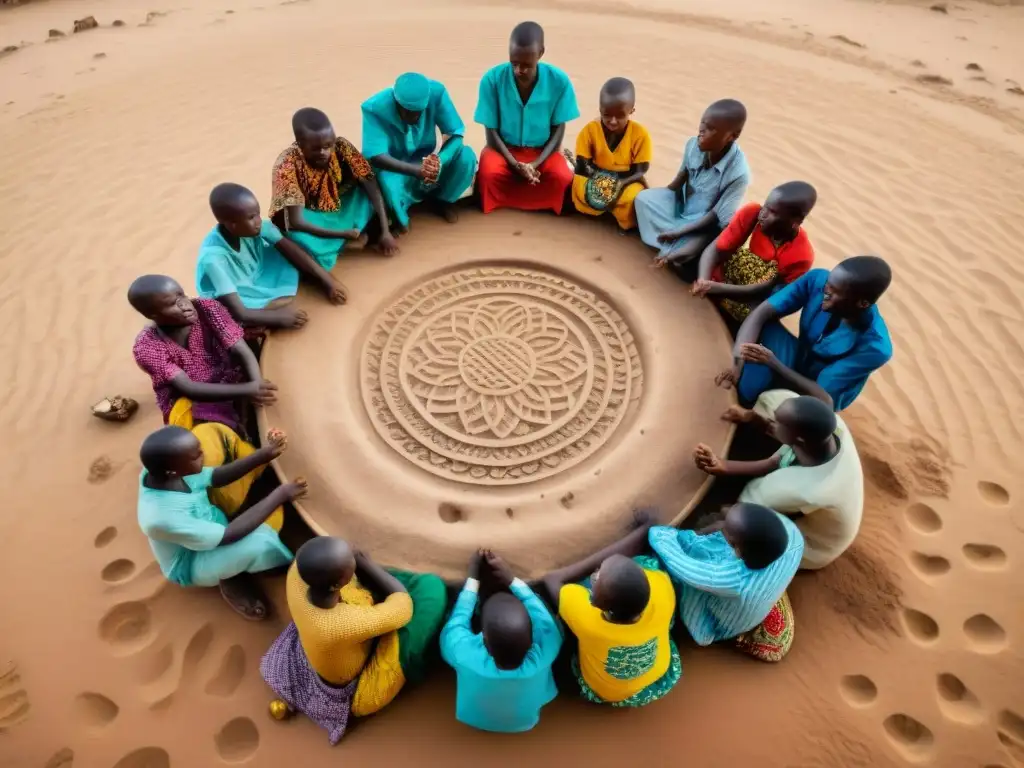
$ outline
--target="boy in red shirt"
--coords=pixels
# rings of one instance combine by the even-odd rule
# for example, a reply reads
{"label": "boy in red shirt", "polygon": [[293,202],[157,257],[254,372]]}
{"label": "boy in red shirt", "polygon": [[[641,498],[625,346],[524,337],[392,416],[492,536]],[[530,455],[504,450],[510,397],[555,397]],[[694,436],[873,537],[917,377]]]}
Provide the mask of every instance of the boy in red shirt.
{"label": "boy in red shirt", "polygon": [[771,191],[763,204],[749,203],[740,208],[724,231],[705,250],[700,259],[697,278],[692,287],[692,294],[700,298],[712,297],[718,300],[723,310],[737,321],[742,321],[753,307],[768,297],[778,287],[791,283],[811,269],[814,259],[814,252],[808,237],[801,224],[816,203],[816,191],[809,183],[796,181],[782,184]]}

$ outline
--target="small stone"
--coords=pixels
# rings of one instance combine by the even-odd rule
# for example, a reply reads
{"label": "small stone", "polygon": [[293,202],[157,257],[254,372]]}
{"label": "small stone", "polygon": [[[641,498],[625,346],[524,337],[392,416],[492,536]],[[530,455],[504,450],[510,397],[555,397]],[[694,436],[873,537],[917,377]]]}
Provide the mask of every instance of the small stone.
{"label": "small stone", "polygon": [[126,23],[122,20],[118,19],[113,21],[112,26],[116,28],[125,27]]}
{"label": "small stone", "polygon": [[103,59],[107,57],[107,54],[104,52],[99,52],[94,54],[92,58],[95,59]]}
{"label": "small stone", "polygon": [[948,14],[948,6],[944,3],[938,3],[930,6],[931,11],[944,14]]}
{"label": "small stone", "polygon": [[15,45],[9,45],[0,50],[0,55],[6,55],[10,54],[19,50],[19,46]]}
{"label": "small stone", "polygon": [[66,36],[66,33],[59,29],[51,28],[48,32],[48,37],[52,39],[55,38],[61,38]]}
{"label": "small stone", "polygon": [[978,63],[972,62],[966,65],[965,69],[972,71],[977,71],[979,72],[984,70]]}
{"label": "small stone", "polygon": [[75,21],[73,29],[74,33],[78,33],[98,28],[99,25],[94,16],[89,16]]}

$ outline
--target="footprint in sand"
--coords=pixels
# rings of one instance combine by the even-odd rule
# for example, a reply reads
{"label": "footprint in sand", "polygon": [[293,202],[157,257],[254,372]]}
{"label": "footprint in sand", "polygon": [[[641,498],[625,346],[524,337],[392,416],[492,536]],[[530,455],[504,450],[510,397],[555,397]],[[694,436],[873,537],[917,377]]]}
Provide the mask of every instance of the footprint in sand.
{"label": "footprint in sand", "polygon": [[859,708],[867,707],[874,703],[877,698],[878,690],[874,682],[865,675],[856,674],[843,677],[840,683],[840,692],[845,701],[851,706]]}
{"label": "footprint in sand", "polygon": [[69,748],[62,748],[49,758],[43,768],[72,768],[74,757],[74,752]]}
{"label": "footprint in sand", "polygon": [[944,557],[936,555],[930,555],[919,552],[912,552],[909,559],[910,566],[920,577],[926,580],[946,574],[950,570],[951,566],[950,562]]}
{"label": "footprint in sand", "polygon": [[230,696],[236,691],[244,676],[246,667],[246,657],[243,647],[237,644],[231,646],[224,654],[213,677],[207,683],[205,687],[205,693],[215,696],[226,697]]}
{"label": "footprint in sand", "polygon": [[0,668],[0,735],[23,722],[28,718],[31,707],[28,695],[24,689],[16,666],[12,663]]}
{"label": "footprint in sand", "polygon": [[938,624],[931,616],[911,608],[904,608],[902,612],[903,624],[911,639],[919,645],[928,645],[937,641],[940,632]]}
{"label": "footprint in sand", "polygon": [[[185,649],[180,666],[175,666],[173,648],[168,644],[146,661],[139,674],[139,680],[143,685],[141,696],[151,709],[162,709],[169,706],[172,698],[182,689],[193,684],[198,677],[198,671],[214,640],[214,630],[210,623],[203,625],[194,633]],[[229,683],[231,675],[225,675]],[[223,667],[227,660],[223,660]]]}
{"label": "footprint in sand", "polygon": [[130,752],[117,761],[113,768],[170,768],[170,757],[166,750],[153,746],[148,746]]}
{"label": "footprint in sand", "polygon": [[110,526],[104,529],[94,538],[94,546],[97,548],[102,548],[110,544],[116,537],[118,532],[116,527]]}
{"label": "footprint in sand", "polygon": [[938,701],[939,709],[946,718],[952,721],[969,725],[977,724],[985,720],[985,712],[979,700],[967,686],[957,677],[949,672],[938,675],[937,681]]}
{"label": "footprint in sand", "polygon": [[928,505],[921,502],[917,502],[907,507],[904,513],[905,518],[909,526],[918,533],[927,534],[933,534],[942,529],[943,525],[942,519],[936,511]]}
{"label": "footprint in sand", "polygon": [[148,605],[141,601],[127,601],[113,606],[99,622],[99,635],[115,656],[124,656],[136,653],[146,647],[152,639],[153,635],[151,612]]}
{"label": "footprint in sand", "polygon": [[1009,492],[1001,485],[994,482],[986,481],[981,481],[977,484],[979,493],[984,500],[991,505],[996,506],[1008,506],[1010,499]]}
{"label": "footprint in sand", "polygon": [[238,763],[246,761],[258,750],[260,739],[259,731],[253,721],[246,717],[238,717],[227,722],[214,737],[215,747],[220,758],[226,763]]}
{"label": "footprint in sand", "polygon": [[969,565],[975,569],[995,571],[1005,569],[1007,562],[1007,557],[1005,551],[999,547],[994,545],[978,543],[968,543],[963,546],[962,552]]}
{"label": "footprint in sand", "polygon": [[447,502],[442,502],[438,508],[438,515],[443,522],[448,523],[456,523],[466,520],[465,512],[457,506]]}
{"label": "footprint in sand", "polygon": [[1008,644],[1006,632],[1000,624],[986,614],[976,614],[965,621],[963,625],[963,631],[968,640],[968,647],[976,653],[988,655],[997,653],[1005,649]]}
{"label": "footprint in sand", "polygon": [[1019,764],[1024,762],[1024,717],[1010,710],[1002,710],[997,717],[997,736],[1000,742],[1007,750],[1013,760]]}
{"label": "footprint in sand", "polygon": [[90,466],[87,479],[90,484],[98,484],[106,481],[115,473],[116,469],[111,459],[107,456],[100,456],[93,460]]}
{"label": "footprint in sand", "polygon": [[926,759],[931,755],[934,745],[934,734],[928,727],[911,716],[901,713],[897,713],[886,718],[883,723],[883,728],[886,736],[893,747],[903,758],[911,762],[920,762]]}
{"label": "footprint in sand", "polygon": [[83,692],[76,697],[74,703],[74,709],[76,717],[80,724],[91,731],[101,730],[112,723],[118,715],[120,710],[116,703],[102,694],[91,692]]}
{"label": "footprint in sand", "polygon": [[101,577],[104,582],[115,584],[122,583],[129,579],[134,573],[136,569],[135,563],[129,559],[123,558],[119,558],[108,563],[101,571]]}

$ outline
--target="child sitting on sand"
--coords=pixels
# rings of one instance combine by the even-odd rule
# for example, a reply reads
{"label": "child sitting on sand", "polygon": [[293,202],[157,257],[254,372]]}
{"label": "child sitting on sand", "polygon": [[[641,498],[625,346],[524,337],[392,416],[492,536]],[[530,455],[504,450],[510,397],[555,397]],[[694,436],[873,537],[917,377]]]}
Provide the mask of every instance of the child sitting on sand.
{"label": "child sitting on sand", "polygon": [[630,118],[635,111],[636,94],[633,83],[626,78],[616,77],[607,81],[601,89],[599,100],[600,119],[589,122],[580,133],[576,143],[576,174],[573,181],[572,194],[574,205],[581,213],[597,216],[610,211],[622,231],[637,227],[634,204],[637,194],[646,188],[645,174],[649,168],[653,155],[653,144],[645,127]]}
{"label": "child sitting on sand", "polygon": [[[515,577],[503,559],[489,551],[480,550],[471,560],[468,577],[441,635],[441,651],[444,659],[457,673],[456,717],[460,722],[485,731],[513,733],[528,731],[539,722],[540,710],[558,695],[551,669],[562,645],[561,630],[543,602],[524,581]],[[471,625],[478,603],[482,580],[498,589],[484,597],[480,614],[480,632],[474,632]],[[480,574],[485,565],[488,573]]]}
{"label": "child sitting on sand", "polygon": [[[204,453],[198,438],[188,431],[177,427],[164,427],[145,438],[139,454],[143,465],[139,483],[138,522],[165,577],[180,586],[220,587],[221,593],[230,606],[247,619],[258,620],[267,618],[267,602],[249,575],[289,564],[293,555],[278,539],[282,505],[302,497],[307,492],[304,480],[280,486],[242,512],[215,507],[208,491],[243,481],[284,452],[286,442],[282,434],[268,435],[268,446],[237,460],[216,467],[204,466]],[[269,525],[276,516],[277,529]]]}
{"label": "child sitting on sand", "polygon": [[792,518],[803,535],[805,544],[801,568],[818,569],[838,558],[855,540],[861,523],[864,493],[862,468],[853,438],[842,419],[820,400],[784,390],[773,390],[761,394],[753,411],[734,405],[723,415],[723,419],[738,424],[750,424],[778,440],[783,445],[773,456],[762,461],[731,461],[718,458],[708,446],[702,444],[696,448],[694,456],[697,468],[712,476],[751,477],[739,498],[740,502],[765,506]]}
{"label": "child sitting on sand", "polygon": [[798,568],[803,550],[803,537],[792,522],[768,508],[751,504],[737,504],[728,509],[724,517],[699,530],[682,530],[661,526],[650,529],[649,542],[679,589],[679,615],[694,640],[701,646],[724,640],[733,640],[741,650],[763,661],[779,661],[786,655],[793,641],[793,617],[786,590]]}
{"label": "child sitting on sand", "polygon": [[383,568],[361,551],[351,549],[345,541],[331,537],[316,537],[301,546],[287,577],[287,600],[292,621],[263,658],[260,671],[266,683],[280,698],[271,704],[271,713],[282,719],[299,710],[328,731],[330,743],[335,744],[343,737],[350,714],[359,717],[376,713],[389,704],[407,683],[420,682],[426,671],[428,658],[444,619],[447,593],[444,582],[437,576]]}
{"label": "child sitting on sand", "polygon": [[[680,267],[698,257],[729,223],[739,207],[751,178],[747,161],[737,142],[744,127],[747,115],[745,107],[738,101],[727,99],[712,103],[702,115],[697,136],[689,139],[685,147],[681,167],[675,179],[665,188],[644,190],[636,196],[635,207],[641,238],[646,245],[659,250],[655,264]],[[683,276],[692,280],[693,268],[683,271]]]}
{"label": "child sitting on sand", "polygon": [[699,297],[712,296],[733,319],[741,321],[749,314],[751,308],[769,296],[776,287],[791,283],[811,269],[814,259],[814,252],[808,237],[801,225],[816,203],[816,190],[806,182],[795,181],[782,184],[772,190],[763,204],[749,203],[741,207],[722,234],[707,247],[700,259],[697,278],[692,287],[692,294]]}
{"label": "child sitting on sand", "polygon": [[641,515],[636,520],[638,527],[618,542],[582,561],[549,574],[542,580],[549,596],[561,616],[578,640],[578,650],[572,660],[572,667],[583,697],[594,703],[606,703],[618,707],[640,707],[664,697],[681,678],[682,668],[679,652],[669,633],[674,618],[675,595],[670,579],[652,556],[638,556],[645,548],[651,522]]}
{"label": "child sitting on sand", "polygon": [[213,299],[188,299],[179,284],[170,277],[159,275],[145,275],[135,280],[129,289],[128,300],[137,311],[152,322],[136,338],[133,351],[138,366],[149,374],[165,424],[191,429],[200,422],[219,422],[238,432],[242,420],[234,402],[240,399],[250,399],[259,404],[268,404],[276,401],[276,387],[262,377],[257,359],[243,338],[243,331],[224,306]]}
{"label": "child sitting on sand", "polygon": [[261,218],[259,202],[251,191],[238,184],[225,183],[215,186],[210,195],[210,206],[217,223],[201,244],[197,263],[196,284],[201,298],[218,300],[225,305],[236,321],[247,327],[284,328],[302,328],[308,317],[304,311],[283,306],[296,296],[300,272],[319,283],[332,303],[340,304],[345,302],[345,289],[297,244],[285,238],[273,223]]}

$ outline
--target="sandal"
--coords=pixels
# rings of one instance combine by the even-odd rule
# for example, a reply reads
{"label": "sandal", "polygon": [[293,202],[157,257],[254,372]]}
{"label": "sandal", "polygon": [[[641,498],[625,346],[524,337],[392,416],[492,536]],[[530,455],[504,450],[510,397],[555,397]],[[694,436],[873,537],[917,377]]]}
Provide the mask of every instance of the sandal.
{"label": "sandal", "polygon": [[231,608],[244,618],[250,621],[262,621],[268,618],[269,613],[266,600],[259,586],[250,574],[244,573],[220,582],[219,587],[222,596]]}
{"label": "sandal", "polygon": [[126,422],[135,414],[139,407],[138,402],[131,398],[118,395],[105,398],[92,406],[92,414],[96,417],[106,421],[117,422]]}

